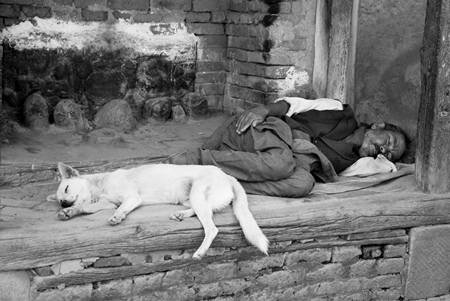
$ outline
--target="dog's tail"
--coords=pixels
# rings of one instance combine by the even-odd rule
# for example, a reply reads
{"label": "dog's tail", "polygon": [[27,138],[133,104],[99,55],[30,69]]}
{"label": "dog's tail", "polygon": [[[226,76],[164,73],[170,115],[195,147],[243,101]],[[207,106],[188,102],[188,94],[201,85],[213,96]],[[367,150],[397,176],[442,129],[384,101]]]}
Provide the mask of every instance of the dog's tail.
{"label": "dog's tail", "polygon": [[249,209],[248,204],[247,196],[245,191],[241,184],[234,178],[231,178],[233,190],[234,190],[235,198],[233,202],[233,210],[236,217],[237,218],[247,240],[267,255],[269,242],[265,235],[263,234],[261,230]]}

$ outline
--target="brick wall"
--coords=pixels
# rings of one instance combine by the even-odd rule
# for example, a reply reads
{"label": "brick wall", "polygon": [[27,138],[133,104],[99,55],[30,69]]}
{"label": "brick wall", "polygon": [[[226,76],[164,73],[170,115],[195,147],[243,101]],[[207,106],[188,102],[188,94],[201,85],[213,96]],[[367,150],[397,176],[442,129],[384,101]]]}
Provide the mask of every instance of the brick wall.
{"label": "brick wall", "polygon": [[260,104],[266,104],[281,96],[288,95],[301,95],[310,98],[312,91],[312,80],[314,45],[315,2],[297,1],[245,1],[231,0],[228,9],[228,20],[226,31],[228,38],[227,63],[227,81],[224,102],[225,109],[233,111],[238,107],[245,109]]}
{"label": "brick wall", "polygon": [[226,13],[227,1],[211,0],[170,0],[166,1],[138,0],[129,1],[119,0],[0,0],[0,27],[10,26],[35,17],[48,19],[52,18],[77,22],[100,22],[111,23],[121,19],[131,23],[150,23],[150,28],[154,34],[165,34],[164,25],[178,23],[188,26],[188,33],[193,33],[198,37],[197,50],[197,76],[195,90],[205,96],[211,109],[221,109],[225,80],[225,64],[227,41],[225,34]]}
{"label": "brick wall", "polygon": [[[0,283],[18,285],[25,288],[23,294],[30,294],[30,300],[143,300],[398,300],[402,296],[408,258],[407,247],[408,238],[404,229],[378,232],[354,234],[343,237],[332,237],[294,241],[277,242],[271,249],[269,256],[262,256],[255,252],[254,248],[218,248],[209,250],[208,256],[199,261],[190,258],[194,250],[179,250],[117,255],[112,257],[71,260],[50,266],[37,268],[22,272],[6,272],[0,275]],[[32,278],[30,283],[23,283],[28,277]]]}
{"label": "brick wall", "polygon": [[[35,17],[44,18],[52,18],[82,22],[114,22],[120,19],[133,23],[152,23],[156,24],[181,23],[187,25],[189,32],[197,36],[197,72],[195,90],[206,97],[210,108],[234,111],[239,107],[246,108],[261,104],[265,104],[283,95],[303,95],[307,97],[311,95],[311,82],[313,68],[314,42],[315,3],[295,0],[285,1],[243,0],[170,0],[166,1],[146,0],[127,1],[120,0],[0,0],[0,27],[10,26]],[[159,27],[155,26],[155,34]]]}

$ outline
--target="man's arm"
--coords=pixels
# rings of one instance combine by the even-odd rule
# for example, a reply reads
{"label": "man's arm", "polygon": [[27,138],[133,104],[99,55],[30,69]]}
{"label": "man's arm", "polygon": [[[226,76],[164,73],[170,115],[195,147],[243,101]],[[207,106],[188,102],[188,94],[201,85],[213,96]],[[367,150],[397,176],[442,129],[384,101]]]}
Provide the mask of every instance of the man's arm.
{"label": "man's arm", "polygon": [[273,103],[263,106],[259,106],[246,111],[239,116],[236,126],[237,133],[240,134],[246,130],[251,126],[255,127],[260,124],[269,116],[281,116],[286,115],[290,117],[294,114],[305,112],[312,110],[317,110],[321,111],[326,110],[342,110],[343,106],[341,102],[337,100],[328,98],[323,98],[312,100],[310,100],[298,97],[284,97],[279,99],[278,99]]}
{"label": "man's arm", "polygon": [[244,111],[239,117],[237,121],[236,128],[237,133],[241,134],[251,126],[255,127],[260,124],[269,116],[282,116],[286,114],[290,106],[287,102],[283,101],[272,103],[264,106],[260,106]]}

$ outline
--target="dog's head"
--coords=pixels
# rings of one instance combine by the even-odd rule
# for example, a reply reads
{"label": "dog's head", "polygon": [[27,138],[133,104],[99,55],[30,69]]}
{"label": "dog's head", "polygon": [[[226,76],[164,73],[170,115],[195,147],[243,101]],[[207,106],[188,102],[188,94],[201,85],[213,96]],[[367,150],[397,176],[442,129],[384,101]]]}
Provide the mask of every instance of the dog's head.
{"label": "dog's head", "polygon": [[61,182],[57,190],[56,194],[48,196],[47,199],[49,201],[58,201],[62,207],[68,207],[80,205],[83,203],[91,200],[91,195],[88,182],[85,178],[81,177],[78,171],[70,166],[60,162],[58,164],[58,168],[61,178]]}

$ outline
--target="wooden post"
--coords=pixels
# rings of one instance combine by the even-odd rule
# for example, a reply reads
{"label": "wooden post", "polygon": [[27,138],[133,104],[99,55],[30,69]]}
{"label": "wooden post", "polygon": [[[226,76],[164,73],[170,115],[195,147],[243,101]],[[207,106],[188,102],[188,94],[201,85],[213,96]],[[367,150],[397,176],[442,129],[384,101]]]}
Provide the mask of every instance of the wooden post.
{"label": "wooden post", "polygon": [[436,193],[450,192],[450,0],[428,0],[423,43],[421,54],[421,80],[422,88],[418,122],[416,164],[416,180],[418,188],[425,192]]}
{"label": "wooden post", "polygon": [[329,57],[327,83],[326,97],[338,99],[347,104],[347,89],[349,64],[351,61],[350,53],[353,45],[352,40],[352,20],[353,16],[352,12],[353,8],[353,0],[333,0],[331,6],[331,23],[329,47]]}

